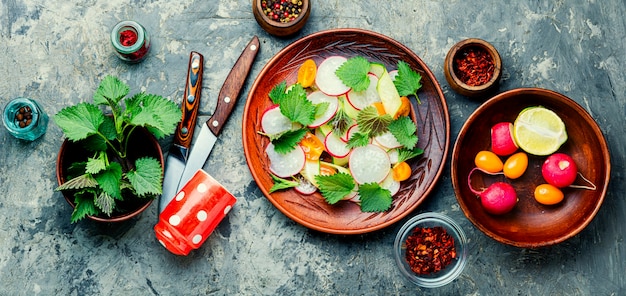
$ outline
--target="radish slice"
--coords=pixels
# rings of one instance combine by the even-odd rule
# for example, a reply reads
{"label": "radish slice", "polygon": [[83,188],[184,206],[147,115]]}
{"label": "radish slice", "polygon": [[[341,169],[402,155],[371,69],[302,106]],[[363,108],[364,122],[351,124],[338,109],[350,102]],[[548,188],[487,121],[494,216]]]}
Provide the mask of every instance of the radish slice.
{"label": "radish slice", "polygon": [[382,147],[388,149],[397,148],[402,146],[402,144],[398,142],[394,135],[390,132],[388,131],[376,137],[375,136],[374,141]]}
{"label": "radish slice", "polygon": [[376,88],[378,83],[378,78],[373,74],[368,74],[369,80],[370,78],[370,83],[367,89],[363,91],[354,91],[352,88],[346,95],[348,101],[355,109],[360,110],[376,102],[381,101]]}
{"label": "radish slice", "polygon": [[323,92],[329,95],[338,96],[347,93],[350,89],[350,87],[346,86],[337,76],[335,73],[338,68],[345,62],[347,61],[347,58],[340,56],[333,56],[324,60],[318,67],[315,82],[318,88]]}
{"label": "radish slice", "polygon": [[326,150],[330,155],[334,157],[341,158],[346,157],[350,153],[350,149],[347,147],[347,143],[345,142],[338,136],[334,132],[330,132],[326,137],[324,142]]}
{"label": "radish slice", "polygon": [[380,184],[381,187],[390,191],[391,195],[393,196],[399,192],[400,188],[400,182],[394,179],[392,174],[388,174],[388,175]]}
{"label": "radish slice", "polygon": [[329,96],[324,93],[320,91],[315,91],[307,96],[307,99],[315,105],[322,103],[327,103],[329,104],[324,113],[320,115],[317,115],[313,123],[309,124],[309,127],[314,128],[321,126],[328,122],[336,114],[338,109],[339,103],[337,98],[333,96]]}
{"label": "radish slice", "polygon": [[353,125],[349,127],[344,135],[342,135],[341,140],[345,142],[349,142],[348,141],[353,135],[359,131],[359,127],[357,124],[353,124]]}
{"label": "radish slice", "polygon": [[316,192],[317,191],[317,187],[316,187],[311,183],[309,181],[302,177],[299,178],[299,185],[294,188],[296,191],[302,194],[306,195],[310,195]]}
{"label": "radish slice", "polygon": [[388,72],[388,73],[392,80],[396,80],[395,79],[398,74],[398,71],[396,70],[392,70]]}
{"label": "radish slice", "polygon": [[393,165],[397,163],[399,158],[399,153],[398,149],[391,149],[387,151],[391,164]]}
{"label": "radish slice", "polygon": [[371,182],[378,183],[386,178],[390,171],[391,164],[387,153],[381,148],[371,144],[365,146],[354,148],[350,154],[349,165],[350,170],[353,177],[358,184],[373,183]]}
{"label": "radish slice", "polygon": [[[358,192],[356,191],[351,191],[350,193],[345,196],[345,197],[341,199],[343,200],[347,200],[351,201],[356,197],[358,196]],[[359,200],[360,202],[360,199]]]}
{"label": "radish slice", "polygon": [[266,109],[263,114],[261,120],[261,127],[264,133],[269,135],[273,135],[288,131],[292,128],[292,122],[280,112],[279,105],[273,105]]}
{"label": "radish slice", "polygon": [[306,160],[304,151],[299,145],[291,151],[285,154],[280,154],[276,152],[273,144],[269,143],[265,151],[268,156],[270,163],[270,171],[280,178],[286,178],[295,175],[301,171],[304,166]]}

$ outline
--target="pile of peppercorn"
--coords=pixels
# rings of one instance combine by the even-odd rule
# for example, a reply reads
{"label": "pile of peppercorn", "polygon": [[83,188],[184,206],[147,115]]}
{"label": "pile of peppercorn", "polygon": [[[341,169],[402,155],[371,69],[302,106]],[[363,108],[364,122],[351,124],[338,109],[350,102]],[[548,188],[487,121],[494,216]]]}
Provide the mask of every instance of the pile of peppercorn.
{"label": "pile of peppercorn", "polygon": [[302,11],[302,0],[262,0],[261,5],[263,9],[263,13],[271,19],[282,23],[286,23],[295,20],[299,15]]}
{"label": "pile of peppercorn", "polygon": [[30,107],[28,106],[22,106],[15,115],[15,119],[16,123],[20,128],[24,128],[32,123],[32,111]]}

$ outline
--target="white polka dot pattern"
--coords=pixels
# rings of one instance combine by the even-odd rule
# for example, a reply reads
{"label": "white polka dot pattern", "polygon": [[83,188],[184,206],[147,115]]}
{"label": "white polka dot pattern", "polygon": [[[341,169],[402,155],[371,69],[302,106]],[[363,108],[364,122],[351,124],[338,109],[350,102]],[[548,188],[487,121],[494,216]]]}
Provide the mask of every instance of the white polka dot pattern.
{"label": "white polka dot pattern", "polygon": [[204,222],[207,219],[208,215],[206,211],[202,210],[200,210],[200,212],[199,210],[196,216],[197,218],[200,222]]}
{"label": "white polka dot pattern", "polygon": [[197,191],[201,193],[203,193],[207,191],[208,189],[207,185],[203,183],[200,183],[197,187]]}
{"label": "white polka dot pattern", "polygon": [[199,242],[202,240],[202,236],[199,234],[195,235],[192,239],[192,242],[195,244],[201,243]]}
{"label": "white polka dot pattern", "polygon": [[229,204],[228,207],[227,205],[224,209],[224,215],[227,215],[232,208]]}
{"label": "white polka dot pattern", "polygon": [[177,215],[173,215],[169,218],[169,222],[172,226],[176,226],[180,224],[181,220],[181,218]]}
{"label": "white polka dot pattern", "polygon": [[176,201],[180,201],[185,197],[185,193],[186,192],[183,191],[179,192],[175,198]]}

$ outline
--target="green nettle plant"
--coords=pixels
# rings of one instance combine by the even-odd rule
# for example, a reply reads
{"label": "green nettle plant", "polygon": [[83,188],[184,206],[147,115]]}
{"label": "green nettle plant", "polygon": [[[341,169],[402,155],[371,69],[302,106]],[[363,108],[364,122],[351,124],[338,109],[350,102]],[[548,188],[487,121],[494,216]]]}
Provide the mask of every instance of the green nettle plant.
{"label": "green nettle plant", "polygon": [[131,97],[126,97],[129,92],[129,86],[115,77],[109,75],[103,79],[93,98],[93,103],[84,102],[62,109],[53,118],[69,140],[81,143],[91,156],[83,161],[73,163],[68,171],[71,176],[69,180],[57,188],[57,190],[74,192],[75,207],[71,217],[72,224],[89,215],[98,215],[105,214],[109,216],[117,210],[117,204],[130,196],[146,199],[153,199],[162,193],[162,168],[160,163],[155,157],[142,157],[132,162],[128,157],[129,139],[137,127],[144,127],[158,139],[163,138],[173,133],[182,115],[180,108],[172,101],[157,95],[139,93]]}

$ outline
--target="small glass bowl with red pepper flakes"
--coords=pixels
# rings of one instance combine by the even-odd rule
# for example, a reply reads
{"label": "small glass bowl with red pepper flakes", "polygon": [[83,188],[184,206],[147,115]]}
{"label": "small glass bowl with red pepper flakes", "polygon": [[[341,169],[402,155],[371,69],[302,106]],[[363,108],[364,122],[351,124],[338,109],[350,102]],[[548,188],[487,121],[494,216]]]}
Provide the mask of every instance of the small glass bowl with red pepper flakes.
{"label": "small glass bowl with red pepper flakes", "polygon": [[460,226],[449,217],[438,213],[423,213],[411,219],[404,224],[397,235],[394,244],[394,256],[401,272],[405,276],[412,282],[422,287],[431,288],[441,287],[451,282],[461,274],[467,262],[466,236]]}
{"label": "small glass bowl with red pepper flakes", "polygon": [[444,63],[444,74],[448,83],[455,92],[468,97],[477,97],[486,95],[497,89],[502,73],[502,63],[500,55],[493,45],[484,40],[475,38],[469,38],[461,41],[454,45],[447,53]]}

